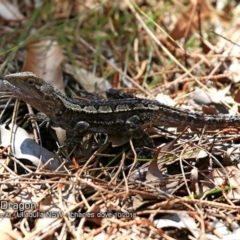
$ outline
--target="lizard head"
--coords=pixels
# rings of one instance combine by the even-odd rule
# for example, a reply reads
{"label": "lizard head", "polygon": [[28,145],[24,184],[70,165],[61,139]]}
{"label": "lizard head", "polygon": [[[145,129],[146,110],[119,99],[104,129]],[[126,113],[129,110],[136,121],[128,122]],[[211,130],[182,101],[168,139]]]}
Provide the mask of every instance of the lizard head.
{"label": "lizard head", "polygon": [[[59,92],[56,90],[49,84],[45,82],[35,74],[31,72],[22,72],[6,75],[3,82],[7,89],[11,91],[13,94],[32,106],[39,111],[44,113],[50,117],[53,117],[57,115],[59,116],[64,112],[65,108],[63,104],[56,96]],[[44,89],[48,89],[48,91],[43,91]]]}

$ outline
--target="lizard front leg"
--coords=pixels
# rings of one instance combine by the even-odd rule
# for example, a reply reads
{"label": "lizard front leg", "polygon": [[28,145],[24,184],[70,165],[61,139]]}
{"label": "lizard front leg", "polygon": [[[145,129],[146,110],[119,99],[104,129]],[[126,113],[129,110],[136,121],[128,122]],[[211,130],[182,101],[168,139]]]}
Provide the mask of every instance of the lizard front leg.
{"label": "lizard front leg", "polygon": [[[136,115],[134,115],[126,120],[125,127],[127,131],[131,138],[135,139],[137,143],[137,145],[145,146],[153,149],[154,147],[155,149],[155,145],[153,141],[149,136],[143,129],[140,124],[140,117]],[[138,154],[138,155],[140,158],[144,158],[152,155],[153,152],[151,151],[150,155],[149,153],[150,152],[143,149],[142,148]]]}
{"label": "lizard front leg", "polygon": [[90,125],[88,125],[90,124],[84,121],[79,121],[75,126],[73,130],[74,130],[76,134],[80,134],[88,129]]}
{"label": "lizard front leg", "polygon": [[71,145],[79,142],[86,133],[88,128],[89,128],[90,124],[84,121],[79,121],[74,127],[71,131],[67,132],[67,140],[65,142],[65,146],[67,145]]}

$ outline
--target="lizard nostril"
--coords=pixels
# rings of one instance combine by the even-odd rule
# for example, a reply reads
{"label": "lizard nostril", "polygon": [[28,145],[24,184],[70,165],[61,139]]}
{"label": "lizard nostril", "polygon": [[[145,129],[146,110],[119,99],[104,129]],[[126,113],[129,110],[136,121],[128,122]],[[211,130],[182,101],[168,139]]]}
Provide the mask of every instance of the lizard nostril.
{"label": "lizard nostril", "polygon": [[51,99],[48,95],[44,95],[43,98],[45,101],[50,101]]}

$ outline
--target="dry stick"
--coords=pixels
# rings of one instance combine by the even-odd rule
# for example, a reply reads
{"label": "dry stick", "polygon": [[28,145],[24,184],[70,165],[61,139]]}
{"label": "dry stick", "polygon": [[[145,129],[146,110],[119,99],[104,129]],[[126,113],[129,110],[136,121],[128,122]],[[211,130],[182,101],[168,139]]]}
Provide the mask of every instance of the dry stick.
{"label": "dry stick", "polygon": [[[38,136],[40,136],[39,130],[37,124],[35,123],[37,122],[32,119],[31,120],[32,127],[33,129],[33,133],[35,141],[35,142],[39,144],[39,141]],[[31,106],[32,105],[26,104],[30,115],[34,115],[34,113]]]}
{"label": "dry stick", "polygon": [[[3,109],[0,114],[0,119],[2,119],[2,118],[10,103],[12,99],[12,95],[10,96],[6,95],[1,97],[0,98],[5,97],[9,97],[9,98]],[[5,94],[1,92],[0,92],[0,94]]]}
{"label": "dry stick", "polygon": [[[211,75],[198,77],[196,78],[200,80],[198,81],[208,80],[210,78],[215,80],[228,77],[231,75],[231,72],[227,72],[222,74]],[[185,81],[190,81],[195,79],[192,78],[186,78],[179,81],[179,83],[181,83]]]}
{"label": "dry stick", "polygon": [[23,236],[27,236],[29,234],[29,230],[28,232],[25,226],[28,226],[27,219],[28,218],[24,218],[20,223],[20,228],[21,232],[25,235]]}
{"label": "dry stick", "polygon": [[179,159],[180,165],[181,170],[185,185],[188,192],[189,196],[192,196],[192,194],[188,186],[186,177],[184,173],[183,163],[182,162],[183,154],[188,147],[187,145],[186,145],[181,152]]}
{"label": "dry stick", "polygon": [[132,171],[136,164],[137,160],[137,155],[133,145],[132,140],[129,141],[129,142],[134,155],[134,161],[129,171],[129,173],[127,177],[128,180],[131,175]]}
{"label": "dry stick", "polygon": [[87,170],[87,167],[91,161],[95,158],[97,153],[98,153],[99,150],[96,150],[85,163],[82,167],[83,168],[81,168],[77,171],[75,176],[77,176],[82,175],[85,170]]}
{"label": "dry stick", "polygon": [[126,156],[125,151],[122,155],[121,161],[120,162],[120,166],[119,166],[117,171],[113,177],[110,181],[109,184],[113,184],[114,181],[114,184],[116,184],[118,175],[119,175],[123,168],[124,163],[126,158]]}
{"label": "dry stick", "polygon": [[197,204],[204,206],[213,207],[220,209],[237,211],[240,212],[240,206],[231,206],[227,204],[214,202],[210,201],[195,199],[189,199],[180,198],[176,199],[171,199],[158,203],[155,204],[148,209],[152,210],[156,210],[157,212],[157,208],[170,208],[168,207],[177,203]]}
{"label": "dry stick", "polygon": [[[18,99],[17,98],[14,106],[14,108],[11,124],[11,129],[10,144],[11,144],[10,151],[13,152],[13,140],[15,136],[16,138],[16,134],[14,135],[13,136],[13,132],[16,132],[16,119],[17,111],[19,107],[19,104],[20,100]],[[6,162],[6,165],[9,165],[10,161],[10,158],[8,158]],[[16,163],[14,162],[15,173],[16,171],[17,173],[16,168]]]}
{"label": "dry stick", "polygon": [[209,31],[211,32],[222,38],[231,43],[234,45],[238,46],[239,48],[240,46],[237,42],[234,42],[220,34],[219,34],[216,32],[212,30]]}
{"label": "dry stick", "polygon": [[29,234],[22,238],[22,240],[32,240],[30,239],[36,238],[37,234],[39,234],[43,231],[46,231],[46,227],[47,228],[52,231],[55,230],[56,230],[60,227],[60,223],[62,225],[61,221],[63,221],[59,218],[54,218],[56,219],[52,219],[52,222],[46,226],[44,224],[40,227],[33,231],[29,233]]}

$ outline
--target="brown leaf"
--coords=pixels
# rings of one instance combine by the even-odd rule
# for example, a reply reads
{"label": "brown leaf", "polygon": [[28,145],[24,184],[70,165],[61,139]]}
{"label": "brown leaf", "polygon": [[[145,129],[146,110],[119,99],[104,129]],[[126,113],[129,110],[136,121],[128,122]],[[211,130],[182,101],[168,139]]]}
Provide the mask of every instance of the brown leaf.
{"label": "brown leaf", "polygon": [[240,181],[240,170],[235,166],[229,166],[222,169],[223,168],[215,169],[211,172],[211,173],[207,175],[204,182],[203,191],[209,191],[210,189],[222,186],[222,184],[224,184],[226,177],[229,181],[228,182],[228,185],[232,187],[232,190],[228,192],[228,197],[231,199],[240,199],[239,191]]}
{"label": "brown leaf", "polygon": [[213,115],[217,115],[218,113],[218,112],[215,106],[211,105],[209,106],[202,106],[202,111],[206,114]]}
{"label": "brown leaf", "polygon": [[234,101],[237,101],[235,102],[240,103],[240,89],[238,89],[236,95],[235,93]]}
{"label": "brown leaf", "polygon": [[98,92],[103,92],[110,88],[111,88],[111,86],[109,82],[104,78],[100,78],[98,77],[94,74],[82,68],[65,63],[63,67],[65,72],[73,76],[76,81],[86,90],[91,93]]}
{"label": "brown leaf", "polygon": [[64,92],[64,86],[63,82],[62,69],[61,65],[63,60],[63,56],[62,49],[55,40],[47,39],[48,40],[43,40],[36,42],[31,43],[27,45],[26,61],[22,70],[23,71],[28,71],[33,72],[41,78],[47,82],[51,84],[57,89],[62,92]]}
{"label": "brown leaf", "polygon": [[199,173],[198,175],[198,170],[197,168],[193,168],[191,171],[190,180],[191,185],[190,187],[191,191],[196,193],[196,189],[198,189],[198,186],[197,188],[198,184],[199,176],[198,177]]}
{"label": "brown leaf", "polygon": [[176,40],[183,38],[189,38],[199,27],[199,16],[202,24],[210,17],[210,16],[214,9],[209,2],[210,1],[204,0],[196,0],[198,1],[194,1],[192,5],[184,12],[177,22],[174,28],[170,34],[171,37]]}
{"label": "brown leaf", "polygon": [[155,160],[154,160],[150,162],[148,170],[146,177],[147,180],[151,180],[162,179],[163,177],[163,176],[158,167],[157,161]]}

